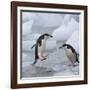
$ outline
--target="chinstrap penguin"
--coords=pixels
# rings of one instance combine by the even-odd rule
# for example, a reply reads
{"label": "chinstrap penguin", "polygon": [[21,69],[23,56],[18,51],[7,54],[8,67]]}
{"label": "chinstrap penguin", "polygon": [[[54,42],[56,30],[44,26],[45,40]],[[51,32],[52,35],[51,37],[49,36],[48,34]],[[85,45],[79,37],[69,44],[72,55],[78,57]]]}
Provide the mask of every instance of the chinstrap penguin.
{"label": "chinstrap penguin", "polygon": [[79,59],[79,55],[71,45],[67,44],[64,44],[60,47],[58,48],[64,48],[66,55],[71,62],[74,67],[75,65],[75,63],[78,62],[79,64],[79,60],[77,59]]}
{"label": "chinstrap penguin", "polygon": [[46,33],[46,34],[41,35],[38,39],[37,38],[36,44],[34,44],[31,48],[35,47],[35,60],[32,65],[36,64],[38,59],[43,60],[47,59],[46,58],[45,50],[46,46],[46,40],[53,37],[52,35]]}

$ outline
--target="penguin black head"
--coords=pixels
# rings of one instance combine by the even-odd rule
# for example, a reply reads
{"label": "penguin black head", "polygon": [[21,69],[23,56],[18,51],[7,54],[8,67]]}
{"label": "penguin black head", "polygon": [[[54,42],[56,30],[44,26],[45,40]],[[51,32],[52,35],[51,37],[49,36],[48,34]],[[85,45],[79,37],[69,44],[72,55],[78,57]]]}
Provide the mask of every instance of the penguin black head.
{"label": "penguin black head", "polygon": [[46,33],[42,35],[44,39],[48,39],[53,37],[53,36],[47,33]]}
{"label": "penguin black head", "polygon": [[68,46],[68,44],[63,44],[62,47],[64,47]]}
{"label": "penguin black head", "polygon": [[42,41],[42,40],[46,40],[53,37],[53,36],[47,33],[43,34],[37,39],[36,45],[37,44],[39,44],[41,47]]}
{"label": "penguin black head", "polygon": [[58,48],[62,48],[71,49],[73,53],[76,53],[75,49],[70,45],[68,44],[64,44],[60,47]]}
{"label": "penguin black head", "polygon": [[52,38],[53,36],[47,33],[46,33],[42,35],[47,36]]}

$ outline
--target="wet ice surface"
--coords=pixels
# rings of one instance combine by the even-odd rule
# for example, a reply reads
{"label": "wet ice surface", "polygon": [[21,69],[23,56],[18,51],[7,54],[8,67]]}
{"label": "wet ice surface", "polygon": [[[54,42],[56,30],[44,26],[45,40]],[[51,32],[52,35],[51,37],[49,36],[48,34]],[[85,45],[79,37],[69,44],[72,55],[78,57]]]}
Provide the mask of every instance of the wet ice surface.
{"label": "wet ice surface", "polygon": [[62,49],[58,50],[60,49],[56,49],[48,51],[47,52],[48,55],[46,60],[42,61],[38,60],[38,62],[34,65],[31,64],[34,62],[34,50],[33,52],[25,51],[24,50],[22,57],[23,55],[22,66],[22,78],[26,78],[37,77],[43,77],[58,76],[66,76],[75,75],[79,75],[79,65],[76,65],[75,67],[71,65],[71,63],[68,59],[65,54],[65,51]]}

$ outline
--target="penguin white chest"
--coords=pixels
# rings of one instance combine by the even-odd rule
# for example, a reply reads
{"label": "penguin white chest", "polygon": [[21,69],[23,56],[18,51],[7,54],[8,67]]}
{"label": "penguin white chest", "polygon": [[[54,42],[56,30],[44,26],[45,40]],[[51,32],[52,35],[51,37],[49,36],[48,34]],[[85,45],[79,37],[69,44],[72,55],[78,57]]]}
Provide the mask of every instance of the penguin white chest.
{"label": "penguin white chest", "polygon": [[67,56],[72,63],[74,63],[76,59],[76,58],[75,54],[70,50],[72,49],[65,49],[66,56]]}
{"label": "penguin white chest", "polygon": [[38,52],[39,56],[43,56],[43,55],[45,52],[46,44],[46,40],[44,39],[43,41],[42,39],[41,46],[38,46]]}
{"label": "penguin white chest", "polygon": [[71,50],[69,49],[65,49],[65,52],[67,56],[72,56],[73,54]]}
{"label": "penguin white chest", "polygon": [[42,51],[45,51],[46,45],[46,40],[44,40],[46,39],[42,40],[42,46],[41,47]]}

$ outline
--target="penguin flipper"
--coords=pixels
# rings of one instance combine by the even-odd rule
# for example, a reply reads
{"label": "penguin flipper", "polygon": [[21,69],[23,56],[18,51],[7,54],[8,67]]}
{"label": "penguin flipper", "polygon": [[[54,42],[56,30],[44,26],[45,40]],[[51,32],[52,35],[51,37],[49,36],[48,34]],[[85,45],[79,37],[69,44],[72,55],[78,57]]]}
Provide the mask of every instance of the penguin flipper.
{"label": "penguin flipper", "polygon": [[37,45],[35,43],[31,48],[31,49]]}

